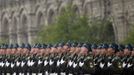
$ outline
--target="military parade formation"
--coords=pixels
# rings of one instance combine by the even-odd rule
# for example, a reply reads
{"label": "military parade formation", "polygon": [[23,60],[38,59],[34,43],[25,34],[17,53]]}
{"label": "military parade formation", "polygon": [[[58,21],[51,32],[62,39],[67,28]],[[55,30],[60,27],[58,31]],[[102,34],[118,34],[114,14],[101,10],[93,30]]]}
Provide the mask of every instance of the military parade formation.
{"label": "military parade formation", "polygon": [[44,75],[49,75],[53,74],[58,75],[70,75],[68,74],[77,75],[86,75],[84,74],[91,75],[134,75],[134,46],[131,44],[124,45],[120,44],[110,43],[112,44],[91,44],[87,42],[86,43],[78,42],[73,42],[67,41],[69,42],[62,42],[54,44],[42,44],[38,43],[33,45],[27,44],[1,44],[0,47],[0,75],[8,75],[6,74],[13,75],[34,75],[32,74],[39,75],[37,74]]}

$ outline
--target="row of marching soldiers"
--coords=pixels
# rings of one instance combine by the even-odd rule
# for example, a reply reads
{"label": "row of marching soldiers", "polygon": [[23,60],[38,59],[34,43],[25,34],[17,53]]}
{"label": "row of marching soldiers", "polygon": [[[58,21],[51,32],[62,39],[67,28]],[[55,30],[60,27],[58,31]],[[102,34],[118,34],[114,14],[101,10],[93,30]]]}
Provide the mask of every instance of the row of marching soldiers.
{"label": "row of marching soldiers", "polygon": [[51,45],[53,44],[36,44],[32,45],[28,44],[20,44],[22,45],[14,44],[1,44],[0,47],[0,75],[8,75],[6,74],[15,75],[31,75],[35,74],[46,75],[52,74],[59,75],[70,75],[68,74],[77,75],[82,75],[86,74],[95,75],[115,75],[113,74],[120,75],[133,75],[134,73],[134,47],[130,44],[125,45],[117,44],[111,43],[113,44],[94,44],[75,42],[69,42],[63,43],[64,42]]}

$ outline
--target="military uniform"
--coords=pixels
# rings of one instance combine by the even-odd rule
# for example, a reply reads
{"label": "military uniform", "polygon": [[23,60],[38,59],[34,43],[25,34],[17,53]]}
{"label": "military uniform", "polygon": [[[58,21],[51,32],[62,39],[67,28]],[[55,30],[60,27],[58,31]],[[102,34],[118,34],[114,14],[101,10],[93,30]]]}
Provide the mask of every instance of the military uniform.
{"label": "military uniform", "polygon": [[[123,61],[122,66],[123,66],[122,75],[133,75],[131,74],[132,70],[131,67],[132,69],[132,64],[131,60],[132,62],[132,57],[129,55],[125,55],[122,59],[122,63]],[[127,44],[125,47],[126,50],[127,48],[129,52],[130,51],[132,50],[132,45],[131,44]]]}
{"label": "military uniform", "polygon": [[[121,56],[117,53],[124,50],[124,48],[121,49],[119,45],[118,47],[118,49],[116,44],[112,44],[111,46],[107,47],[107,45],[106,44],[102,44],[98,45],[98,46],[94,44],[91,46],[85,43],[71,43],[71,46],[69,44],[65,44],[70,48],[68,49],[72,49],[70,47],[74,47],[74,51],[72,53],[68,51],[61,53],[51,52],[47,55],[40,55],[38,54],[38,50],[47,48],[51,48],[49,49],[55,48],[56,51],[58,46],[57,44],[44,46],[43,44],[35,44],[32,48],[36,48],[37,52],[33,53],[29,52],[31,51],[31,46],[30,44],[23,44],[19,46],[20,45],[14,44],[4,44],[0,45],[0,68],[0,75],[4,74],[5,75],[9,73],[9,74],[13,74],[16,73],[17,75],[22,74],[27,75],[28,72],[31,75],[34,73],[35,74],[40,74],[45,75],[54,73],[59,75],[64,74],[68,75],[69,73],[75,75],[82,75],[86,74],[97,75],[115,75],[113,74],[122,75],[133,75],[134,73],[134,56],[130,54],[131,55],[127,55]],[[29,54],[25,54],[20,52],[20,54],[16,53],[16,52],[12,54],[12,49],[15,49],[17,52],[20,47],[22,51],[26,49],[25,48],[29,50],[28,53]],[[86,54],[82,54],[78,52],[75,53],[76,48],[79,47],[81,52],[82,51],[84,46],[84,49],[88,49],[89,51],[87,55]],[[96,55],[94,55],[93,56],[92,51],[93,48],[97,48],[100,53]],[[107,48],[111,48],[113,48],[112,49],[114,53],[111,55],[107,55],[108,51]],[[130,53],[132,50],[132,45],[131,48],[128,44],[125,48],[129,50]],[[107,50],[107,53],[101,53],[103,49]],[[59,46],[62,47],[64,46],[60,44]],[[91,47],[92,49],[90,49]],[[3,51],[5,52],[2,52]]]}

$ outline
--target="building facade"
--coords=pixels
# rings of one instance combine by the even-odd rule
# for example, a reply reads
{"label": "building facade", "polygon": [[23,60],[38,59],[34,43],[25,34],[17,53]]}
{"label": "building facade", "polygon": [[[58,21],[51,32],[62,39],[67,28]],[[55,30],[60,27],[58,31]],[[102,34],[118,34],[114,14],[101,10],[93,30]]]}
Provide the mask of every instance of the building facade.
{"label": "building facade", "polygon": [[134,0],[0,0],[0,38],[1,40],[5,39],[8,41],[6,42],[15,43],[31,43],[33,39],[34,39],[37,37],[37,33],[39,30],[43,25],[47,25],[53,23],[55,20],[56,16],[60,14],[68,4],[70,4],[76,8],[74,10],[80,15],[86,15],[92,17],[97,17],[109,19],[113,24],[114,33],[115,37],[115,40],[119,42],[123,40],[127,36],[129,31],[134,23]]}

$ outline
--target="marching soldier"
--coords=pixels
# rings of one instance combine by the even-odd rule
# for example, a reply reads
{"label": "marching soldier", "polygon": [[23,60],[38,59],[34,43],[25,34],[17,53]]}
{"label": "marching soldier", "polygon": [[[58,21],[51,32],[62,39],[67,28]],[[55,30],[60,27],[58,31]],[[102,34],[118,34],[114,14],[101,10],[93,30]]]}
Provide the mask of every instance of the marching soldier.
{"label": "marching soldier", "polygon": [[132,74],[134,74],[134,46],[131,54],[132,60],[132,64],[131,68],[132,70]]}
{"label": "marching soldier", "polygon": [[132,59],[129,59],[131,54],[131,52],[133,48],[131,44],[127,44],[125,47],[124,52],[123,50],[124,54],[124,55],[122,59],[123,65],[122,63],[123,68],[122,75],[130,75],[132,74],[128,74],[130,73],[129,68],[128,66],[130,61],[128,61]]}
{"label": "marching soldier", "polygon": [[85,44],[82,45],[80,53],[81,57],[79,63],[80,70],[80,74],[92,74],[93,72],[94,63],[93,62],[93,57],[91,53],[92,53],[92,51],[90,47],[90,45],[85,43]]}
{"label": "marching soldier", "polygon": [[131,44],[127,44],[124,48],[124,45],[118,44],[120,45],[114,44],[109,44],[111,45],[105,44],[100,44],[98,45],[94,44],[90,45],[89,43],[71,42],[70,41],[66,43],[53,44],[55,45],[47,44],[49,45],[43,44],[39,44],[41,43],[35,44],[32,48],[30,44],[26,44],[22,43],[21,45],[15,44],[1,44],[0,47],[0,75],[5,74],[3,75],[10,74],[14,74],[18,75],[20,74],[27,75],[29,72],[29,75],[38,74],[44,75],[53,74],[61,75],[64,74],[68,75],[69,73],[75,75],[82,75],[86,74],[97,75],[115,75],[113,74],[122,75],[133,75],[134,71],[134,49],[132,45]]}
{"label": "marching soldier", "polygon": [[66,66],[66,60],[65,56],[66,56],[64,48],[63,50],[63,45],[65,44],[61,43],[60,44],[59,43],[57,47],[56,50],[57,48],[56,55],[58,56],[55,57],[56,65],[55,64],[57,71],[56,69],[56,73],[59,75],[62,74],[65,74]]}
{"label": "marching soldier", "polygon": [[27,61],[28,55],[31,49],[31,45],[29,44],[25,44],[25,45],[22,52],[23,53],[22,56],[23,54],[21,64],[22,74],[27,75],[27,74],[28,70],[27,72],[28,68],[27,63],[28,59]]}
{"label": "marching soldier", "polygon": [[102,47],[101,45],[97,46],[98,45],[94,44],[91,46],[92,51],[94,52],[95,51],[94,55],[93,53],[94,57],[94,70],[93,75],[100,75],[101,73],[101,69],[99,63],[100,65],[100,59],[102,59],[100,55],[100,52],[102,51],[100,51]]}
{"label": "marching soldier", "polygon": [[11,62],[12,60],[11,64],[12,74],[15,74],[16,72],[16,66],[15,62],[17,57],[16,55],[17,49],[19,46],[18,44],[14,44],[11,52],[11,57],[12,55]]}
{"label": "marching soldier", "polygon": [[[66,44],[62,43],[63,46],[61,51],[62,55],[61,57],[63,57],[65,61],[64,64],[61,65],[62,68],[60,69],[64,68],[64,70],[66,74],[67,75],[70,73],[70,67],[72,66],[69,66],[69,62],[72,62],[70,50],[71,50],[71,42],[69,40]],[[63,72],[63,70],[60,71]]]}
{"label": "marching soldier", "polygon": [[[115,45],[117,44],[113,44],[109,46],[111,47],[108,48],[108,55],[111,57],[108,63],[107,64],[109,71],[109,75],[118,74],[120,74],[121,70],[121,60],[120,55],[114,55],[117,54],[121,51],[121,48],[122,50],[121,46]],[[108,58],[109,58],[109,57],[108,56]]]}
{"label": "marching soldier", "polygon": [[45,74],[44,71],[44,63],[42,62],[44,62],[43,58],[46,50],[46,45],[45,44],[41,44],[40,50],[38,54],[39,54],[38,57],[38,67],[37,65],[38,69],[38,73],[42,73],[44,75]]}
{"label": "marching soldier", "polygon": [[2,47],[0,44],[0,75],[2,75],[2,63],[3,59],[2,54],[3,56]]}
{"label": "marching soldier", "polygon": [[44,74],[49,74],[50,72],[49,62],[49,58],[51,53],[50,54],[52,45],[50,44],[49,43],[46,47],[46,51],[43,57],[43,61],[44,65],[43,67],[44,71],[43,70]]}

